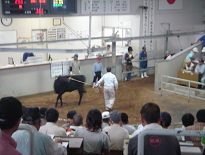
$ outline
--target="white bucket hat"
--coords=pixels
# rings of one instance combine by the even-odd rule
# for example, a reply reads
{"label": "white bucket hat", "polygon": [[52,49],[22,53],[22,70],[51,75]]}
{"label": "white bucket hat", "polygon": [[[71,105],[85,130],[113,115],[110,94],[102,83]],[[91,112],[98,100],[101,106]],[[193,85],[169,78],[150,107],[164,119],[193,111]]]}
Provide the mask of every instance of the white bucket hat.
{"label": "white bucket hat", "polygon": [[203,47],[202,52],[205,52],[205,47]]}
{"label": "white bucket hat", "polygon": [[195,47],[191,50],[194,50],[192,51],[197,53],[199,52],[198,49],[198,48]]}

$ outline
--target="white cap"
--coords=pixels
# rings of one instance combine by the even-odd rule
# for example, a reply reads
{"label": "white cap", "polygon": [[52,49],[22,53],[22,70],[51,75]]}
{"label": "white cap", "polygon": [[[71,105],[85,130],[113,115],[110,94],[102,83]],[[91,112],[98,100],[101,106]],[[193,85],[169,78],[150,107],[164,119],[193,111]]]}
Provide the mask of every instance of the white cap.
{"label": "white cap", "polygon": [[102,119],[110,118],[110,115],[108,111],[106,111],[102,113]]}
{"label": "white cap", "polygon": [[203,47],[202,52],[205,52],[205,47]]}
{"label": "white cap", "polygon": [[197,47],[195,47],[191,50],[193,50],[193,52],[197,52],[198,53],[199,52]]}
{"label": "white cap", "polygon": [[186,63],[190,63],[192,61],[190,59],[186,59]]}

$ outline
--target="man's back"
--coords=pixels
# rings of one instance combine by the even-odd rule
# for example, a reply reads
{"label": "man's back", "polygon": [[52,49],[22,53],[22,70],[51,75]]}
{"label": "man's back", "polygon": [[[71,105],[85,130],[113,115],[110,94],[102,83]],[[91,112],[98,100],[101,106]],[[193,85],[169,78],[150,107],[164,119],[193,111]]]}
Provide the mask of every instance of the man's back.
{"label": "man's back", "polygon": [[[29,125],[29,126],[31,129],[34,136],[34,155],[53,155],[57,154],[60,155],[64,155],[67,153],[65,149],[59,144],[55,143],[50,137],[42,133],[38,132],[35,128],[35,127]],[[23,154],[24,155],[28,155],[30,150],[30,137],[28,132],[24,130],[17,130],[12,136],[15,140],[17,143],[17,150]]]}
{"label": "man's back", "polygon": [[111,143],[110,150],[123,150],[123,143],[125,138],[129,138],[129,134],[127,130],[119,126],[121,125],[118,124],[113,124],[113,125],[106,127],[103,129],[103,132],[108,132],[108,134],[110,137]]}
{"label": "man's back", "polygon": [[66,130],[64,128],[60,127],[57,126],[56,123],[48,122],[47,121],[46,125],[40,127],[39,132],[49,135],[60,136],[66,136]]}
{"label": "man's back", "polygon": [[[151,135],[149,136],[145,136],[144,147],[144,155],[181,155],[179,142],[175,136],[155,136]],[[128,147],[128,155],[137,155],[138,151],[138,135],[134,137],[130,140]]]}

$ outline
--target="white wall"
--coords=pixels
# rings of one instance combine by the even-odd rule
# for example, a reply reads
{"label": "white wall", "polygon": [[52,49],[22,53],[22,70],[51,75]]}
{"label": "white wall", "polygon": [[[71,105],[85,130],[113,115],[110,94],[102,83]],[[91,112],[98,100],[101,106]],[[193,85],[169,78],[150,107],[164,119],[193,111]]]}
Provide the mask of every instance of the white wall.
{"label": "white wall", "polygon": [[[76,37],[73,34],[72,30],[77,33],[81,35],[82,38],[88,38],[89,32],[89,16],[77,16],[73,17],[65,17],[60,19],[66,23],[56,27],[53,26],[53,18],[48,17],[36,18],[13,18],[13,22],[10,26],[6,27],[0,24],[0,30],[17,30],[17,40],[24,37],[29,39],[29,41],[32,41],[32,30],[44,29],[48,30],[54,28],[66,28],[66,39],[71,39]],[[92,32],[91,37],[102,37],[102,27],[105,26],[115,27],[128,28],[132,28],[132,36],[139,36],[140,19],[139,15],[124,15],[120,16],[92,16]],[[47,45],[48,49],[88,49],[88,40],[85,41],[67,42],[55,43],[51,43]],[[14,57],[14,62],[18,64],[22,58],[23,52],[0,52],[0,66],[7,65],[8,61],[8,57]],[[75,54],[71,53],[51,53],[53,60],[65,59],[69,59]],[[92,40],[91,46],[98,45],[102,47],[102,40]],[[41,55],[46,61],[47,55],[44,53],[40,53],[36,52],[35,55]],[[133,41],[133,45],[134,49],[138,49],[138,41]],[[82,54],[81,53],[79,58],[85,58],[86,53]],[[118,51],[123,52],[118,47]],[[43,46],[38,46],[39,48],[43,48]],[[27,47],[32,48],[32,45]],[[124,24],[128,22],[130,24]],[[126,47],[125,50],[126,52]]]}
{"label": "white wall", "polygon": [[[159,10],[159,1],[157,0],[155,4],[156,5],[155,10],[155,26],[154,24],[155,30],[155,34],[163,34],[167,32],[165,31],[169,29],[167,24],[162,25],[161,23],[170,23],[170,30],[174,33],[178,33],[196,31],[205,29],[204,25],[203,16],[203,12],[205,4],[205,0],[183,0],[182,9],[176,10]],[[193,42],[197,41],[199,37],[204,34],[198,34],[196,35],[190,35],[184,36],[176,37],[170,37],[169,39],[168,46],[168,50],[172,53],[176,53],[182,49],[184,49],[188,47]],[[163,55],[164,49],[164,39],[156,39],[155,44],[155,55]]]}

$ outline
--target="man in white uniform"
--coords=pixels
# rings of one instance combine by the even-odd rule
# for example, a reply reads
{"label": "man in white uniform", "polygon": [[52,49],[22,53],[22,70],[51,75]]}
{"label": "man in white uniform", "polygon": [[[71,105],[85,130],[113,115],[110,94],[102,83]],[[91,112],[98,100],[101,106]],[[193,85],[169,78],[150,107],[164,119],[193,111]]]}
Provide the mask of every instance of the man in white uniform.
{"label": "man in white uniform", "polygon": [[103,75],[101,79],[99,80],[95,86],[96,87],[98,87],[104,80],[104,91],[105,105],[105,109],[108,111],[112,111],[112,109],[115,99],[115,92],[118,88],[118,83],[117,79],[115,75],[111,73],[111,67],[109,67],[111,66],[107,67],[107,73]]}

